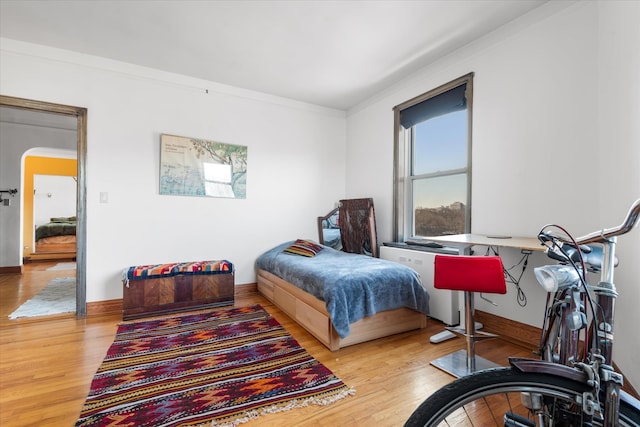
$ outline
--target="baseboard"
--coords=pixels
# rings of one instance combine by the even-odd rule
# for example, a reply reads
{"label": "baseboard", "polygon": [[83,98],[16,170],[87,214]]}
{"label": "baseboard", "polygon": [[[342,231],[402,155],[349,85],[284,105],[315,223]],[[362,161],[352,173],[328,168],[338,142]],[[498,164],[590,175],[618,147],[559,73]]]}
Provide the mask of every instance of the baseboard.
{"label": "baseboard", "polygon": [[76,261],[76,253],[74,252],[72,253],[33,253],[27,256],[23,257],[23,263],[41,262],[52,261]]}
{"label": "baseboard", "polygon": [[541,329],[533,326],[478,310],[475,310],[475,320],[483,324],[483,330],[500,335],[502,338],[514,343],[534,350],[538,350],[541,333]]}
{"label": "baseboard", "polygon": [[245,284],[235,285],[234,292],[234,294],[236,298],[253,294],[257,294],[258,292],[257,287],[257,283],[247,283],[249,284]]}
{"label": "baseboard", "polygon": [[0,274],[22,274],[23,272],[23,267],[24,266],[21,265],[17,266],[12,266],[0,267]]}
{"label": "baseboard", "polygon": [[114,299],[112,300],[108,300],[92,302],[87,303],[86,310],[88,316],[93,316],[104,315],[109,314],[122,313],[123,307],[123,299]]}

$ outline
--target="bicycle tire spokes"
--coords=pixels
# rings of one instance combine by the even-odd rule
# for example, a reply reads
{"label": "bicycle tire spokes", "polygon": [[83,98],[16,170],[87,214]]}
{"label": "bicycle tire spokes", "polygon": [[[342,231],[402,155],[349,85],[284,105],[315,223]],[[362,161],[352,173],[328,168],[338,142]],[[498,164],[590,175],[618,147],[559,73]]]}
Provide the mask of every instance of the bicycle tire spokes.
{"label": "bicycle tire spokes", "polygon": [[[426,426],[430,427],[453,426],[470,426],[549,427],[586,426],[599,427],[611,425],[607,423],[601,410],[585,411],[585,404],[602,409],[602,402],[598,402],[592,394],[592,388],[583,382],[548,373],[523,372],[508,368],[497,368],[478,372],[458,379],[434,393],[417,408],[406,423],[405,427]],[[617,426],[628,427],[640,425],[640,411],[636,405],[623,402],[620,407],[620,416]]]}

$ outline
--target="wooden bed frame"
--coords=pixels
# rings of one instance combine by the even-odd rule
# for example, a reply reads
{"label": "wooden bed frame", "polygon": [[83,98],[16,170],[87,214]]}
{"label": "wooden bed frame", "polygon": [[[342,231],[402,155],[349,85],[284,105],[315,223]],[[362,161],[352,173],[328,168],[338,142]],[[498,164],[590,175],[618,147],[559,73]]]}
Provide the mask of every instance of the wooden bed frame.
{"label": "wooden bed frame", "polygon": [[[60,238],[59,241],[53,240],[50,238],[46,238],[35,242],[35,254],[56,253],[76,253],[76,236],[74,235],[72,236],[57,236]],[[43,241],[46,243],[38,243]]]}
{"label": "wooden bed frame", "polygon": [[[35,250],[27,254],[23,258],[23,262],[47,261],[58,260],[76,260],[76,236],[57,236],[66,238],[61,243],[55,240],[50,240],[45,243],[41,243],[35,242],[34,248]],[[52,238],[46,238],[43,240],[50,239]]]}
{"label": "wooden bed frame", "polygon": [[324,302],[312,295],[273,274],[258,268],[257,281],[258,291],[270,301],[308,331],[322,343],[332,351],[348,346],[403,332],[426,327],[427,316],[414,310],[403,308],[385,311],[350,324],[351,332],[346,338],[340,338],[333,326]]}

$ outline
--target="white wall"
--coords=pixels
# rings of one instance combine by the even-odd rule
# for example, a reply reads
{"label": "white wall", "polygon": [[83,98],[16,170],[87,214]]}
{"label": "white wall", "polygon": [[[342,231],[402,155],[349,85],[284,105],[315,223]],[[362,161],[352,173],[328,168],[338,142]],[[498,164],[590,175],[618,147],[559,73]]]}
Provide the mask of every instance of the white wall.
{"label": "white wall", "polygon": [[42,175],[38,174],[34,176],[34,204],[33,208],[34,228],[49,223],[52,217],[69,217],[76,216],[76,189],[77,185],[73,176]]}
{"label": "white wall", "polygon": [[[88,108],[87,180],[87,302],[113,299],[122,297],[121,272],[127,266],[150,263],[228,258],[236,267],[236,284],[255,283],[254,261],[260,253],[284,241],[300,237],[317,239],[316,217],[331,210],[337,200],[344,197],[345,167],[344,155],[346,140],[344,112],[317,107],[247,91],[75,53],[3,39],[0,54],[0,85],[4,95],[84,107]],[[200,138],[248,146],[247,198],[243,200],[196,197],[162,196],[158,194],[160,133]],[[99,203],[100,192],[108,192],[108,203]]]}
{"label": "white wall", "polygon": [[[11,206],[0,206],[0,267],[13,267],[22,265],[23,245],[31,246],[31,242],[23,243],[23,224],[21,215],[24,196],[22,189],[23,170],[22,170],[24,154],[28,152],[32,155],[41,155],[55,157],[72,157],[76,149],[77,139],[75,131],[37,126],[29,126],[13,123],[0,122],[0,189],[18,189],[18,193],[11,199]],[[0,79],[3,77],[0,70]],[[46,150],[41,148],[47,146]]]}
{"label": "white wall", "polygon": [[[633,201],[640,197],[639,110],[640,40],[637,27],[640,2],[551,2],[492,34],[452,54],[350,111],[348,116],[347,197],[373,193],[381,242],[392,238],[393,106],[470,72],[474,71],[472,233],[534,236],[547,223],[562,224],[578,235],[619,224]],[[620,239],[620,259],[628,261],[618,268],[616,280],[625,293],[618,303],[617,324],[619,328],[615,360],[636,386],[640,383],[640,341],[634,327],[640,323],[640,287],[635,285],[640,274],[639,254],[640,230]],[[535,281],[531,269],[548,261],[542,254],[533,254],[521,283],[528,300],[525,308],[517,305],[515,287],[511,286],[507,295],[492,297],[499,305],[497,309],[477,299],[479,309],[541,327],[545,295]],[[501,250],[506,267],[510,267],[521,257],[518,251]]]}
{"label": "white wall", "polygon": [[[598,88],[597,109],[599,150],[597,163],[590,169],[598,172],[599,186],[597,192],[601,226],[616,225],[621,222],[630,200],[640,198],[640,25],[640,2],[601,2],[598,8]],[[640,226],[629,234],[619,238],[617,246],[620,264],[616,271],[615,282],[621,296],[616,303],[616,324],[617,338],[614,358],[636,389],[640,390],[640,336],[637,331],[640,320],[640,262]]]}

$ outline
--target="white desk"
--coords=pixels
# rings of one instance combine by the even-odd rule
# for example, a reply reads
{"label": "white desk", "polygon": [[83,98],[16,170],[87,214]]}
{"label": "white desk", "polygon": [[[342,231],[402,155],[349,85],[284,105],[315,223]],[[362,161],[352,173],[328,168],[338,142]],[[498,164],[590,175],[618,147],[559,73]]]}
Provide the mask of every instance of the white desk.
{"label": "white desk", "polygon": [[[527,237],[503,236],[491,236],[475,234],[459,234],[455,235],[451,235],[431,237],[424,237],[424,241],[432,241],[447,246],[459,248],[461,254],[469,254],[469,248],[476,245],[481,246],[512,248],[527,251],[544,251],[545,247],[541,245],[537,238]],[[460,360],[455,362],[452,366],[448,366],[448,362],[437,363],[434,365],[456,376],[467,369],[460,367],[465,365],[466,360]],[[453,333],[446,330],[431,337],[431,342],[436,343],[455,337]],[[465,305],[459,300],[459,305],[460,325],[465,325]],[[483,359],[476,357],[476,364]],[[476,328],[479,326],[476,321]]]}
{"label": "white desk", "polygon": [[490,236],[475,234],[459,234],[453,235],[426,237],[423,240],[436,242],[445,245],[465,249],[475,245],[490,246],[513,248],[532,251],[544,251],[545,247],[541,245],[537,238],[528,237],[494,236]]}

